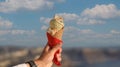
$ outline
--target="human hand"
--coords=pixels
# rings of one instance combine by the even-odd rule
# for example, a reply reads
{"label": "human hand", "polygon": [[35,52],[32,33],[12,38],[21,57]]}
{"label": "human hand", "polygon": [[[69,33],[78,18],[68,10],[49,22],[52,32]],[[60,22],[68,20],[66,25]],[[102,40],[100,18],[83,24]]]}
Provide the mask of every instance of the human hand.
{"label": "human hand", "polygon": [[60,50],[60,53],[58,54],[57,55],[57,60],[60,61],[61,61],[61,54],[62,51],[61,44],[59,44],[57,45],[52,48],[50,48],[49,44],[47,44],[44,49],[40,57],[40,59],[39,57],[36,61],[35,59],[35,64],[39,67],[52,67],[53,63],[53,61],[54,55],[57,50]]}

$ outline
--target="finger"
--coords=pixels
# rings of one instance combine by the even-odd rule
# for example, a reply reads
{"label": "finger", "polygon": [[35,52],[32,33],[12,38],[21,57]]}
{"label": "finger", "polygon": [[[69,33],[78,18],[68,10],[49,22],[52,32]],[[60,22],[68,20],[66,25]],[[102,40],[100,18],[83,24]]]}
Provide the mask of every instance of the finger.
{"label": "finger", "polygon": [[62,60],[61,55],[62,54],[57,54],[57,60],[60,61]]}
{"label": "finger", "polygon": [[54,54],[55,52],[61,48],[61,44],[57,44],[59,45],[54,46],[51,50],[50,52]]}
{"label": "finger", "polygon": [[60,58],[61,57],[61,53],[56,55],[58,56],[56,57]]}
{"label": "finger", "polygon": [[50,48],[51,47],[47,44],[49,43],[47,43],[44,49],[45,52],[48,52]]}
{"label": "finger", "polygon": [[59,53],[62,53],[62,48],[60,48],[59,51]]}

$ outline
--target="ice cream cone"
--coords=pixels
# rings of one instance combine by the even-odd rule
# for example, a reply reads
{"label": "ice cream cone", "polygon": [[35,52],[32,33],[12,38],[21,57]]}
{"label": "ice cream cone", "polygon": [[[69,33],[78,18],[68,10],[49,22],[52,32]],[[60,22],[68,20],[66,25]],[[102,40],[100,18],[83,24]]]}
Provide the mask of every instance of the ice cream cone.
{"label": "ice cream cone", "polygon": [[[63,18],[59,16],[55,16],[50,22],[50,25],[48,29],[47,30],[47,36],[49,45],[51,48],[58,44],[62,43],[63,41],[62,42],[62,37],[64,29],[64,27]],[[61,53],[58,51],[60,50],[56,51],[55,55],[54,56],[53,61],[56,65],[60,66],[61,65],[60,61],[57,60],[57,54]]]}
{"label": "ice cream cone", "polygon": [[64,28],[61,29],[52,36],[56,38],[58,38],[56,39],[62,40],[62,36],[63,34]]}

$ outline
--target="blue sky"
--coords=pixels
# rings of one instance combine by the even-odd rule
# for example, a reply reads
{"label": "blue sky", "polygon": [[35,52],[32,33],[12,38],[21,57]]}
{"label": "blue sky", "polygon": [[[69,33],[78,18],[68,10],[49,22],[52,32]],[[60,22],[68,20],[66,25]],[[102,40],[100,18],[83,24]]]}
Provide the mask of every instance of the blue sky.
{"label": "blue sky", "polygon": [[64,43],[64,47],[103,47],[116,46],[120,46],[120,1],[118,0],[0,0],[0,45],[9,45],[28,46],[43,46],[45,45],[47,41],[46,34],[46,29],[48,28],[50,19],[56,14],[62,16],[64,19],[65,26],[65,30],[63,38]]}

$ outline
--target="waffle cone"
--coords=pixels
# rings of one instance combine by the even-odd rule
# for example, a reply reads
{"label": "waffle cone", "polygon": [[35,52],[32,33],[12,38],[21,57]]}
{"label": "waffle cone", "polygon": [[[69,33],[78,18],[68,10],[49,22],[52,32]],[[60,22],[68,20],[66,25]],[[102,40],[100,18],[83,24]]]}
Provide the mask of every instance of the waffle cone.
{"label": "waffle cone", "polygon": [[61,29],[52,36],[56,38],[58,38],[56,39],[62,40],[62,36],[63,34],[64,28]]}

